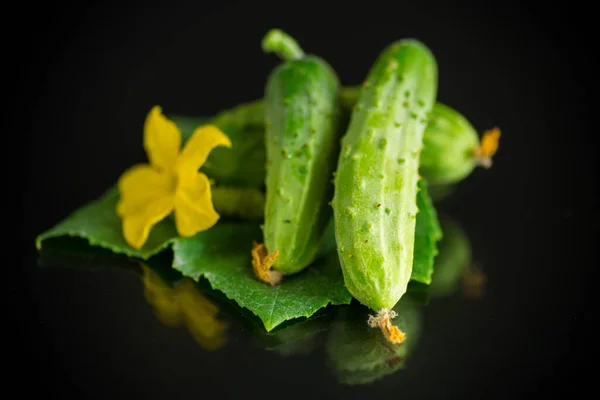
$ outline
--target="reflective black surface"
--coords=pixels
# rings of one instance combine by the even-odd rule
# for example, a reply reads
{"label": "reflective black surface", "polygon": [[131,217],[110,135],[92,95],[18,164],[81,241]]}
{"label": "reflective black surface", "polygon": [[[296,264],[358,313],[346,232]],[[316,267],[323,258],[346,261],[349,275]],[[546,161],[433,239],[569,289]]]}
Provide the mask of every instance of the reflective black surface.
{"label": "reflective black surface", "polygon": [[[28,100],[20,110],[25,120],[23,212],[19,229],[22,263],[6,262],[7,330],[15,336],[8,343],[11,382],[20,389],[41,386],[47,395],[61,394],[64,398],[235,398],[263,396],[287,398],[521,398],[563,391],[576,397],[592,381],[583,361],[597,350],[587,326],[596,317],[590,304],[596,279],[597,214],[595,133],[592,124],[590,52],[582,29],[588,26],[581,8],[550,9],[511,3],[460,6],[423,3],[384,5],[358,3],[341,11],[324,9],[323,3],[201,5],[159,8],[147,3],[130,6],[102,3],[78,8],[68,17],[60,13],[39,26],[41,34],[32,35],[35,56],[27,55],[19,98]],[[205,286],[182,296],[207,314],[187,316],[180,303],[160,303],[160,294],[178,298],[181,294],[143,285],[153,269],[104,255],[62,253],[45,260],[35,251],[34,238],[79,206],[99,196],[131,164],[145,160],[141,140],[143,118],[152,105],[160,104],[168,113],[210,115],[239,103],[261,97],[266,76],[278,60],[261,52],[259,39],[271,27],[281,27],[296,36],[306,50],[325,57],[336,69],[344,84],[360,83],[379,51],[393,39],[411,36],[425,41],[438,58],[440,73],[439,100],[460,109],[480,131],[497,125],[503,130],[500,149],[490,170],[477,170],[437,207],[461,226],[469,240],[473,269],[470,282],[476,282],[480,270],[486,277],[480,297],[460,279],[456,290],[442,296],[414,296],[420,334],[409,354],[389,354],[371,363],[380,369],[399,369],[369,384],[348,386],[340,381],[368,379],[368,374],[350,373],[338,365],[360,365],[351,352],[338,355],[343,341],[361,340],[341,337],[339,324],[354,320],[355,307],[328,309],[305,325],[292,325],[277,334],[267,336],[253,320]],[[185,318],[205,319],[214,305],[220,310],[216,318],[228,325],[223,336],[212,334],[208,326],[219,332],[220,323],[189,327]],[[170,305],[171,314],[156,309],[156,304]]]}

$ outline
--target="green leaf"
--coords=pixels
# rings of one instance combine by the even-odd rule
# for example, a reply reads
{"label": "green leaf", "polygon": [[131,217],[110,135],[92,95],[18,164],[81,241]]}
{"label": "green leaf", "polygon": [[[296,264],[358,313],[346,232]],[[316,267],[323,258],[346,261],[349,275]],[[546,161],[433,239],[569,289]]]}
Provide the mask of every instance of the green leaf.
{"label": "green leaf", "polygon": [[[348,304],[352,298],[345,288],[335,251],[335,240],[331,234],[327,235],[329,239],[325,241],[318,262],[298,275],[287,277],[283,283],[276,287],[270,287],[256,280],[251,267],[250,254],[252,240],[261,240],[262,234],[258,223],[243,223],[237,224],[220,221],[216,226],[191,238],[179,238],[169,217],[154,227],[145,246],[139,250],[131,248],[122,237],[121,221],[115,211],[118,194],[117,188],[113,187],[97,200],[81,208],[56,226],[38,237],[36,242],[39,249],[47,239],[65,236],[86,239],[89,244],[107,249],[115,253],[143,259],[147,259],[172,244],[174,253],[173,266],[183,274],[196,280],[203,276],[208,280],[212,288],[223,292],[225,296],[260,318],[268,332],[285,321],[313,315],[319,309],[329,304]],[[435,240],[441,235],[436,213],[427,197],[426,186],[419,192],[421,212],[417,216],[417,234],[415,240],[415,266],[413,270],[413,281],[427,282],[433,271],[433,260],[437,251]],[[333,232],[330,225],[328,232]]]}
{"label": "green leaf", "polygon": [[189,139],[196,127],[208,123],[216,124],[229,138],[232,144],[231,148],[219,147],[212,150],[201,170],[219,184],[252,187],[264,187],[265,171],[264,128],[264,114],[262,101],[257,101],[240,105],[210,118],[176,115],[168,116],[180,128],[183,144]]}
{"label": "green leaf", "polygon": [[417,196],[417,205],[419,210],[416,221],[416,226],[413,267],[411,280],[427,284],[431,283],[432,276],[434,269],[434,260],[438,253],[437,243],[443,236],[436,210],[429,195],[427,183],[424,178],[419,181],[419,190]]}
{"label": "green leaf", "polygon": [[121,219],[116,213],[115,209],[119,196],[118,189],[114,186],[108,190],[97,200],[88,204],[77,210],[53,228],[39,235],[36,239],[36,247],[41,250],[44,240],[64,236],[79,237],[87,240],[90,245],[108,249],[115,253],[143,259],[147,259],[167,247],[177,235],[174,225],[168,217],[154,226],[144,246],[138,250],[128,245],[122,234]]}
{"label": "green leaf", "polygon": [[[117,254],[121,254],[146,260],[167,248],[178,235],[171,218],[166,218],[154,226],[145,245],[139,250],[128,245],[122,234],[122,221],[115,211],[119,196],[117,187],[113,186],[98,199],[81,207],[55,226],[36,237],[36,246],[39,251],[46,240],[65,236],[85,239],[90,245],[105,248]],[[264,194],[256,188],[219,187],[214,189],[213,205],[222,218],[259,219],[258,210],[264,208]]]}
{"label": "green leaf", "polygon": [[[329,304],[349,304],[352,298],[345,288],[336,252],[325,250],[333,249],[332,240],[326,240],[320,253],[322,257],[316,263],[297,275],[287,277],[280,285],[272,287],[258,281],[252,271],[250,254],[252,240],[261,241],[262,233],[258,224],[243,224],[219,223],[214,227],[191,238],[175,240],[173,246],[174,256],[173,267],[184,275],[197,280],[204,276],[210,283],[212,288],[219,290],[242,307],[247,308],[261,319],[267,331],[270,331],[285,321],[313,315],[319,309]],[[433,271],[434,260],[437,253],[437,241],[441,238],[442,234],[435,209],[428,194],[426,183],[421,181],[418,197],[419,213],[417,217],[417,225],[415,241],[415,254],[412,281],[430,284]]]}
{"label": "green leaf", "polygon": [[202,116],[189,116],[169,115],[168,118],[174,122],[180,130],[182,141],[182,143],[186,143],[189,139],[196,128],[202,125],[210,122],[211,118]]}
{"label": "green leaf", "polygon": [[319,309],[328,305],[349,304],[352,298],[344,286],[343,280],[336,253],[320,260],[299,274],[286,277],[281,284],[273,287],[261,282],[254,276],[251,264],[251,249],[253,240],[260,241],[263,235],[258,224],[240,224],[222,223],[191,238],[177,239],[173,245],[174,256],[173,267],[194,280],[204,277],[209,281],[213,289],[220,290],[229,298],[237,302],[241,306],[250,310],[261,319],[266,330],[270,331],[285,321],[313,315]]}
{"label": "green leaf", "polygon": [[216,186],[212,188],[212,199],[216,212],[223,216],[235,217],[247,220],[262,220],[264,216],[265,202],[265,196],[264,191],[255,187]]}

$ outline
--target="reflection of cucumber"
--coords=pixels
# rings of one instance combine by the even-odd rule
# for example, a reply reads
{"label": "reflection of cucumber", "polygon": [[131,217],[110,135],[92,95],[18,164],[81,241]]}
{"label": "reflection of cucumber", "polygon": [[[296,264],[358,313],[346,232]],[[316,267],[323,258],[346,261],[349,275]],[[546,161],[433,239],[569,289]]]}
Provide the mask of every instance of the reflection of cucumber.
{"label": "reflection of cucumber", "polygon": [[265,90],[265,118],[266,122],[265,143],[267,158],[266,181],[266,198],[264,220],[264,243],[268,253],[280,252],[272,267],[286,274],[294,274],[305,268],[314,260],[327,224],[331,217],[331,207],[327,206],[333,194],[331,179],[336,165],[340,137],[343,132],[340,126],[341,110],[339,103],[339,81],[333,69],[323,60],[317,56],[304,54],[293,38],[278,30],[272,30],[264,37],[263,46],[264,51],[279,53],[285,60],[270,73]]}
{"label": "reflection of cucumber", "polygon": [[456,221],[444,216],[440,220],[444,235],[442,239],[438,244],[439,252],[436,258],[429,294],[433,297],[438,297],[450,295],[457,291],[459,287],[461,275],[465,269],[471,262],[471,248],[469,240],[465,233]]}
{"label": "reflection of cucumber", "polygon": [[413,350],[420,334],[422,319],[421,312],[407,297],[400,300],[394,309],[399,315],[394,321],[407,335],[405,341],[399,345],[390,344],[379,331],[371,328],[366,324],[368,310],[361,306],[339,307],[334,325],[329,334],[326,345],[327,356],[331,367],[341,383],[348,384],[363,384],[371,382],[391,374],[404,367],[406,359]]}

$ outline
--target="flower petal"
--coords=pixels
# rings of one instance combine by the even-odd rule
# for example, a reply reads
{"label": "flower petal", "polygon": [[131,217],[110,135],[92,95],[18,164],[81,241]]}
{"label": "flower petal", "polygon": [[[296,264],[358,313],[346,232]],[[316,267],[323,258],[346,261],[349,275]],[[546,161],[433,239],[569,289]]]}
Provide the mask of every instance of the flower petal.
{"label": "flower petal", "polygon": [[214,125],[205,125],[195,129],[192,135],[185,145],[178,159],[178,169],[179,173],[191,174],[197,172],[206,160],[210,152],[217,146],[222,146],[231,147],[231,140],[221,130]]}
{"label": "flower petal", "polygon": [[178,190],[175,199],[175,217],[176,227],[180,235],[186,237],[192,236],[201,231],[208,229],[214,225],[220,217],[213,208],[209,179],[203,173],[196,173],[194,177],[187,176],[185,180],[180,180]]}
{"label": "flower petal", "polygon": [[120,197],[116,211],[119,216],[135,214],[142,212],[148,202],[153,199],[164,197],[169,194],[174,195],[175,191],[175,177],[163,172],[158,171],[148,164],[139,164],[132,167],[122,174],[118,182]]}
{"label": "flower petal", "polygon": [[137,249],[141,248],[146,241],[152,227],[172,212],[174,205],[174,195],[164,195],[163,197],[153,198],[142,207],[139,208],[139,212],[132,214],[126,214],[123,218],[123,234],[129,245]]}
{"label": "flower petal", "polygon": [[176,124],[163,115],[161,107],[155,106],[150,111],[144,123],[144,148],[147,154],[148,159],[153,166],[166,170],[173,170],[176,164],[177,159],[181,146],[181,134]]}

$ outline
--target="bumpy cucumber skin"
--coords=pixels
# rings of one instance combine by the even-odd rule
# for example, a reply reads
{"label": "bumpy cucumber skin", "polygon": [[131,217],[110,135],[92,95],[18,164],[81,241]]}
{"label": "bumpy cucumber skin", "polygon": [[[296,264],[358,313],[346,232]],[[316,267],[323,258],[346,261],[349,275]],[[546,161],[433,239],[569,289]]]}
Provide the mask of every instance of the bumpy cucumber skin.
{"label": "bumpy cucumber skin", "polygon": [[416,215],[418,211],[416,201],[419,160],[427,121],[437,97],[437,64],[433,55],[426,46],[416,40],[407,39],[391,44],[381,53],[369,73],[352,114],[348,129],[342,140],[342,147],[335,179],[335,193],[333,201],[335,228],[339,257],[347,289],[359,301],[374,310],[391,309],[406,291],[412,270]]}
{"label": "bumpy cucumber skin", "polygon": [[293,274],[303,269],[313,261],[331,214],[328,202],[333,194],[332,176],[339,152],[341,111],[339,100],[339,81],[333,69],[322,59],[309,55],[297,60],[287,61],[277,66],[269,76],[265,90],[265,142],[267,161],[265,219],[263,229],[265,246],[268,252],[280,251],[273,268],[286,274]]}
{"label": "bumpy cucumber skin", "polygon": [[479,138],[477,132],[467,119],[458,112],[447,105],[436,103],[434,108],[423,139],[423,149],[420,161],[420,172],[428,181],[432,185],[444,185],[456,183],[466,178],[473,170],[477,164],[473,154],[479,143]]}
{"label": "bumpy cucumber skin", "polygon": [[[227,133],[233,144],[232,148],[217,148],[212,151],[202,170],[219,183],[228,185],[260,187],[264,185],[265,177],[264,118],[264,104],[262,99],[222,112],[213,119],[175,116],[173,118],[180,127],[184,141],[188,139],[195,127],[208,122],[214,123]],[[434,107],[423,137],[424,146],[420,158],[420,174],[428,181],[431,195],[435,197],[435,192],[438,186],[452,185],[466,178],[478,164],[472,155],[479,142],[477,131],[462,114],[448,106],[438,102]],[[359,89],[355,87],[345,87],[340,90],[342,107],[346,120],[357,100]]]}

